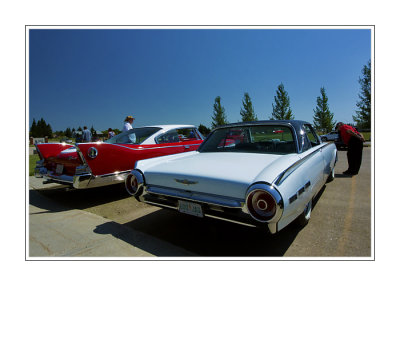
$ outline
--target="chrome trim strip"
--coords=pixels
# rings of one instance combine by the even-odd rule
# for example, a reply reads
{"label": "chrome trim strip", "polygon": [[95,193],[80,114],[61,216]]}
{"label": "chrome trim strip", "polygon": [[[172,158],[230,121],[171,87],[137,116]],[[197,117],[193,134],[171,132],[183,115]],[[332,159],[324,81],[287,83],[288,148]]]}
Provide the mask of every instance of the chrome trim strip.
{"label": "chrome trim strip", "polygon": [[173,148],[180,147],[180,146],[184,147],[185,145],[190,147],[191,146],[200,146],[201,144],[202,143],[197,143],[195,144],[185,144],[169,146],[153,147],[132,148],[128,147],[118,144],[112,144],[114,145],[122,147],[128,149],[136,151],[149,150],[159,149],[166,148]]}
{"label": "chrome trim strip", "polygon": [[218,196],[204,193],[194,192],[190,192],[183,190],[168,188],[159,187],[151,185],[147,185],[145,188],[145,192],[152,194],[168,196],[176,198],[199,202],[213,205],[222,206],[230,208],[243,208],[244,200],[240,199]]}
{"label": "chrome trim strip", "polygon": [[102,178],[107,177],[120,175],[122,174],[126,174],[131,172],[131,170],[127,170],[125,171],[121,171],[105,174],[100,175],[96,175],[95,177]]}
{"label": "chrome trim strip", "polygon": [[295,170],[301,165],[304,163],[315,154],[321,152],[322,150],[325,146],[321,146],[323,147],[318,147],[317,149],[310,153],[306,156],[299,160],[294,163],[278,175],[278,176],[272,183],[272,184],[279,185]]}

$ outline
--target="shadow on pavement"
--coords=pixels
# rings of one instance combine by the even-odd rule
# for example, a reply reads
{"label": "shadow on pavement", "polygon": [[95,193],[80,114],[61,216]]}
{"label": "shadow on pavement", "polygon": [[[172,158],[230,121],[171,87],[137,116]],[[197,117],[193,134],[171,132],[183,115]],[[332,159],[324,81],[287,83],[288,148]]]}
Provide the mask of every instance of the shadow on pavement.
{"label": "shadow on pavement", "polygon": [[149,236],[141,232],[131,230],[125,226],[121,225],[116,226],[114,222],[109,222],[97,226],[94,230],[94,233],[102,235],[110,235],[144,251],[156,256],[167,257],[194,256],[189,252],[171,245]]}
{"label": "shadow on pavement", "polygon": [[[37,206],[36,204],[31,202],[36,200],[30,195],[36,192],[54,202],[74,209],[85,210],[86,208],[105,204],[114,201],[124,199],[131,196],[126,192],[124,184],[119,184],[117,185],[106,186],[102,187],[89,189],[75,189],[66,187],[58,188],[50,188],[38,190],[29,190],[30,198],[29,202],[34,205]],[[51,202],[48,206],[52,207]]]}
{"label": "shadow on pavement", "polygon": [[180,247],[197,255],[209,257],[268,256],[283,256],[301,229],[295,225],[290,225],[276,235],[270,235],[267,229],[254,228],[231,223],[223,222],[208,218],[201,219],[163,209],[159,211],[146,215],[125,224],[124,225]]}
{"label": "shadow on pavement", "polygon": [[[293,222],[275,235],[271,235],[267,229],[249,227],[208,218],[198,218],[188,215],[181,214],[171,210],[162,209],[123,224],[139,231],[168,242],[200,256],[211,257],[276,257],[284,255],[302,229],[297,222]],[[314,200],[313,207],[315,207],[325,188],[325,185]]]}

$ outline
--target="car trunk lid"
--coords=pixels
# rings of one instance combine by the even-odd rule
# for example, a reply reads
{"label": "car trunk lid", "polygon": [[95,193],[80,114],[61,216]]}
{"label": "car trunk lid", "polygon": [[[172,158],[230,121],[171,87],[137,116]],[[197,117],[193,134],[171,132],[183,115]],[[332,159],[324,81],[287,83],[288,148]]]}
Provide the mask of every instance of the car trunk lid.
{"label": "car trunk lid", "polygon": [[[263,181],[271,183],[288,163],[287,156],[267,154],[243,153],[195,153],[185,157],[173,159],[160,164],[153,165],[146,168],[144,163],[144,169],[146,184],[178,189],[190,192],[198,192],[219,195],[236,198],[242,198],[245,196],[248,186],[259,180],[256,178],[262,173],[263,177]],[[298,160],[297,156],[293,154],[288,160],[292,161]],[[268,173],[265,172],[268,167]]]}

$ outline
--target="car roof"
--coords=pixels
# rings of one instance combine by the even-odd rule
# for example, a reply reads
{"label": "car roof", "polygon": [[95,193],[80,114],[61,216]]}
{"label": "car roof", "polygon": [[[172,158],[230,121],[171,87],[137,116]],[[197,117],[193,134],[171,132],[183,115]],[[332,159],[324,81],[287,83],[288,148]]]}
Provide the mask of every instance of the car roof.
{"label": "car roof", "polygon": [[261,121],[240,122],[223,125],[216,127],[216,129],[223,128],[228,128],[232,127],[232,128],[244,126],[259,125],[273,125],[286,124],[290,124],[297,129],[299,129],[302,125],[310,123],[305,121],[299,120],[259,120]]}
{"label": "car roof", "polygon": [[182,124],[181,125],[177,124],[170,124],[166,125],[154,125],[142,126],[145,127],[158,127],[164,130],[168,130],[176,128],[192,128],[196,127],[194,125]]}

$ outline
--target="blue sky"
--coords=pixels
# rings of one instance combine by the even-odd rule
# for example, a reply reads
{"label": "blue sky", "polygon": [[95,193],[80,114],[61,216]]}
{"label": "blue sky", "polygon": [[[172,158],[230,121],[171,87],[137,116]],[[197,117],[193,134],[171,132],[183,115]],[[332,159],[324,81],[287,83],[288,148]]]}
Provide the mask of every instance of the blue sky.
{"label": "blue sky", "polygon": [[283,83],[290,98],[291,107],[295,118],[312,122],[317,97],[321,87],[325,87],[330,107],[336,121],[352,122],[360,89],[358,81],[362,68],[371,57],[371,31],[367,29],[277,29],[134,29],[33,29],[29,30],[29,125],[42,117],[57,131],[86,125],[103,131],[109,127],[122,129],[124,116],[133,114],[136,118],[135,126],[159,124],[203,124],[210,127],[215,96],[220,96],[229,122],[241,121],[240,112],[244,92],[249,93],[259,120],[270,118],[278,84]]}

